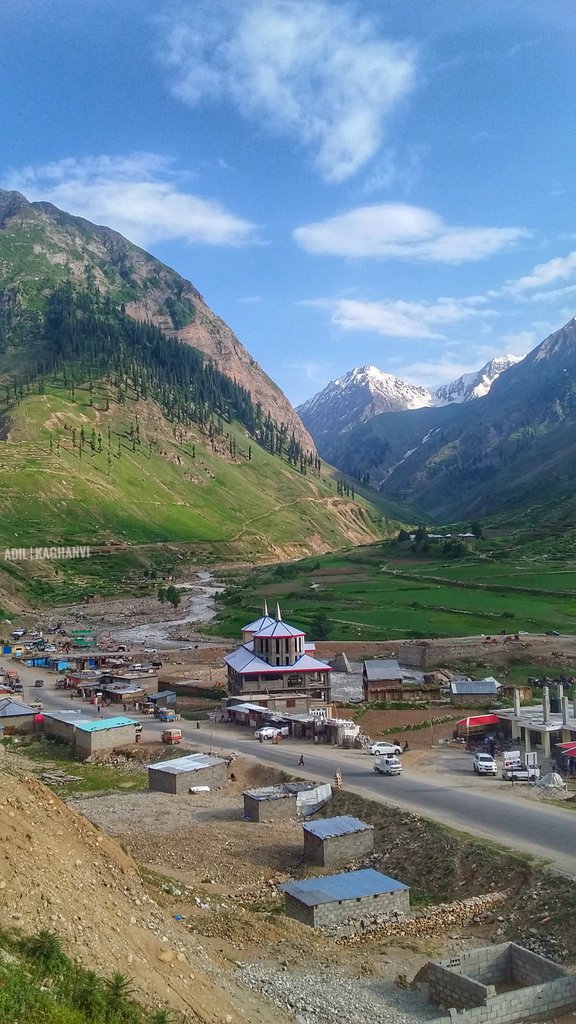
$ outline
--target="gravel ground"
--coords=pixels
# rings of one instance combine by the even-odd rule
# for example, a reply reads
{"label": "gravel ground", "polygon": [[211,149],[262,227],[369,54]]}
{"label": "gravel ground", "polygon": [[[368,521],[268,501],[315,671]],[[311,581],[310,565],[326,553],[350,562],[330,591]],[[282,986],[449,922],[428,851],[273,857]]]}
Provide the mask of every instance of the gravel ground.
{"label": "gravel ground", "polygon": [[333,1024],[336,1020],[344,1024],[414,1024],[439,1018],[438,1009],[426,1003],[419,994],[396,986],[393,980],[355,978],[323,968],[288,972],[273,966],[260,963],[246,966],[235,972],[242,982],[266,996],[280,1008],[293,1013],[298,1024]]}

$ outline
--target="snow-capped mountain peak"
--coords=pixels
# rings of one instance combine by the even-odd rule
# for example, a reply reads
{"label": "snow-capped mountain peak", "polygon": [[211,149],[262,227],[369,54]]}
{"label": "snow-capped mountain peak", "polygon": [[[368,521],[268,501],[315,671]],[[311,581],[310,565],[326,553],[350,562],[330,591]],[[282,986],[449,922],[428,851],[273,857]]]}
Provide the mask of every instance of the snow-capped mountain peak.
{"label": "snow-capped mountain peak", "polygon": [[480,370],[475,373],[464,374],[450,383],[439,387],[433,392],[433,404],[440,406],[455,403],[460,403],[485,396],[490,390],[493,383],[505,370],[521,361],[523,357],[510,354],[495,357],[485,364]]}
{"label": "snow-capped mountain peak", "polygon": [[344,432],[381,413],[419,408],[433,404],[431,394],[427,389],[410,384],[391,374],[385,373],[373,365],[354,368],[343,376],[332,381],[320,392],[297,408],[300,417],[313,435],[329,431]]}

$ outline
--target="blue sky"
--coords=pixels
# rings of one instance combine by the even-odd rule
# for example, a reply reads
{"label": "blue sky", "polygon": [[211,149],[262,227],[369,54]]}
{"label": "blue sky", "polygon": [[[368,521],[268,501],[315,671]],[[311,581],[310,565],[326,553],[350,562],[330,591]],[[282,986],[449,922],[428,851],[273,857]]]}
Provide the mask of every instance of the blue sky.
{"label": "blue sky", "polygon": [[0,8],[2,123],[0,183],[117,229],[189,278],[296,405],[352,366],[371,363],[421,385],[438,385],[504,352],[523,354],[576,313],[576,6],[572,0],[319,0],[164,0],[4,0]]}

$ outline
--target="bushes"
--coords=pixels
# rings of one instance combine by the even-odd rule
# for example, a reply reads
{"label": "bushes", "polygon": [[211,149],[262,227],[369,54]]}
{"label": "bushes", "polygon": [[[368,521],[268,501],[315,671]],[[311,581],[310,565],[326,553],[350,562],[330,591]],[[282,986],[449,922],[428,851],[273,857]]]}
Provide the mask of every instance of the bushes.
{"label": "bushes", "polygon": [[0,1021],[9,1021],[15,1024],[29,1024],[40,1021],[44,1024],[180,1024],[182,1016],[170,1010],[148,1010],[136,1001],[131,980],[119,972],[108,979],[73,963],[66,955],[56,934],[46,930],[31,937],[22,938],[0,932],[0,950],[5,954],[0,959]]}

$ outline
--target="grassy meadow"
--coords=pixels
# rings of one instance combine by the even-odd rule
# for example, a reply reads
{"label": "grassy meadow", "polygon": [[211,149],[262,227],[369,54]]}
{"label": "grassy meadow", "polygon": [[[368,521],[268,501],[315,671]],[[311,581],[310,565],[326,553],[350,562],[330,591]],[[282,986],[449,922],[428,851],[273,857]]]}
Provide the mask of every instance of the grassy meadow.
{"label": "grassy meadow", "polygon": [[311,631],[319,616],[325,617],[325,636],[316,638],[352,640],[427,638],[498,633],[502,630],[541,633],[552,629],[562,633],[576,633],[576,562],[559,567],[556,563],[524,563],[521,553],[495,561],[478,552],[457,561],[419,555],[409,559],[399,545],[385,541],[339,554],[301,560],[291,565],[255,569],[250,575],[227,573],[220,616],[212,629],[234,636],[252,612],[257,613],[264,599],[279,601],[285,618]]}

